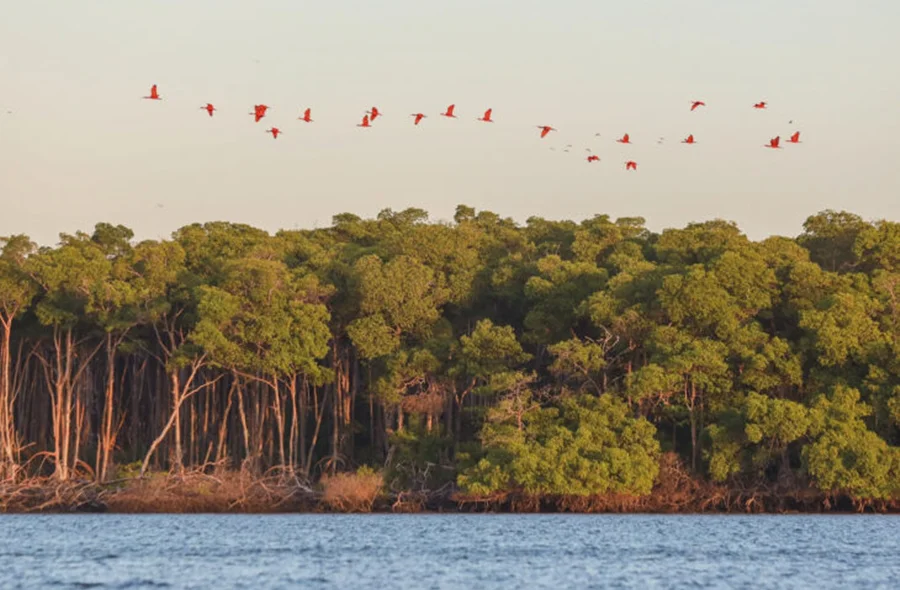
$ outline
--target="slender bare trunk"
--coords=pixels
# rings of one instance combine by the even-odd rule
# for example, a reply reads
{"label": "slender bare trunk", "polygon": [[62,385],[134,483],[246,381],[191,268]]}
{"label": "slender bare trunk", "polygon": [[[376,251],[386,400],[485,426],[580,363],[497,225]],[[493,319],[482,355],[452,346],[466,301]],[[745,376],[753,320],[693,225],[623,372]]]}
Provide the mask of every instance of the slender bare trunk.
{"label": "slender bare trunk", "polygon": [[273,398],[273,402],[278,439],[277,446],[279,461],[279,467],[283,470],[286,466],[285,441],[285,418],[281,396],[281,392],[277,377],[273,377],[271,382]]}
{"label": "slender bare trunk", "polygon": [[226,458],[226,449],[228,425],[230,413],[234,397],[234,392],[237,386],[237,380],[234,379],[229,390],[226,406],[222,417],[218,434],[218,441],[215,461],[217,465]]}
{"label": "slender bare trunk", "polygon": [[318,399],[318,388],[313,385],[313,395],[316,402],[316,422],[314,432],[311,440],[306,459],[306,463],[304,467],[304,475],[308,476],[311,469],[313,456],[318,439],[327,403],[326,405],[324,398],[320,403]]}
{"label": "slender bare trunk", "polygon": [[299,433],[299,416],[298,407],[297,376],[292,375],[289,380],[289,390],[291,405],[291,425],[289,437],[288,456],[288,469],[289,475],[294,476],[296,465],[296,450]]}
{"label": "slender bare trunk", "polygon": [[113,431],[114,405],[115,381],[115,348],[112,334],[106,334],[107,374],[104,408],[101,424],[101,430],[98,443],[95,479],[101,482],[105,480],[108,474],[111,454],[115,444],[115,435]]}
{"label": "slender bare trunk", "polygon": [[0,341],[0,480],[15,480],[18,472],[18,439],[15,425],[14,408],[10,376],[11,351],[10,353],[12,318],[0,318],[0,325],[3,331]]}
{"label": "slender bare trunk", "polygon": [[167,436],[170,430],[174,427],[175,431],[175,451],[173,455],[171,469],[178,471],[183,471],[180,429],[180,410],[184,402],[196,393],[215,384],[221,379],[222,374],[191,389],[198,372],[205,365],[205,354],[192,362],[190,373],[182,384],[178,370],[173,371],[170,375],[172,395],[172,411],[168,420],[158,437],[154,440],[145,456],[141,469],[141,477],[145,474],[151,459],[159,446]]}

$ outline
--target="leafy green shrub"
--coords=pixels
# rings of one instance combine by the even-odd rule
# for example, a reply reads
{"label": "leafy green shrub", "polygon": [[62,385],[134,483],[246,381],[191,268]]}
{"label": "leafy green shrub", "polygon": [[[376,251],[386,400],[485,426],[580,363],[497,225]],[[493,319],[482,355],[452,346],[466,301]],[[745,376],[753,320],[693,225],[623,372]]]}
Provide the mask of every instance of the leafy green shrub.
{"label": "leafy green shrub", "polygon": [[[486,453],[479,462],[458,477],[458,482],[463,492],[476,495],[487,495],[497,492],[520,490],[530,494],[587,496],[614,493],[637,495],[648,495],[658,474],[659,444],[655,437],[655,427],[645,419],[631,417],[627,405],[608,394],[598,397],[581,395],[561,400],[559,407],[543,408],[519,400],[502,402],[484,426],[482,438]],[[529,407],[522,415],[516,413],[515,407]]]}

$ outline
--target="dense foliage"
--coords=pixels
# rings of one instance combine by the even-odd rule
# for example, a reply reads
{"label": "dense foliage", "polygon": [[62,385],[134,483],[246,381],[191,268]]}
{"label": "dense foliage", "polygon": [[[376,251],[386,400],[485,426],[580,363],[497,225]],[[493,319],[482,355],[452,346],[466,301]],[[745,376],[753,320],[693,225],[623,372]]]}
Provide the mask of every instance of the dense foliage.
{"label": "dense foliage", "polygon": [[782,485],[870,499],[898,497],[900,488],[900,223],[869,222],[847,212],[825,211],[807,219],[801,236],[751,241],[732,223],[716,220],[656,233],[646,230],[643,219],[597,216],[579,223],[531,218],[522,226],[491,213],[459,205],[453,223],[433,223],[422,210],[382,211],[374,220],[341,213],[329,228],[269,233],[244,225],[219,222],[182,227],[168,240],[135,243],[129,228],[100,223],[91,234],[61,235],[59,245],[39,248],[21,234],[0,240],[0,479],[13,480],[34,474],[107,480],[128,469],[240,468],[306,479],[370,466],[382,470],[389,488],[417,491],[451,485],[472,496],[514,491],[542,495],[648,494],[656,481],[662,452],[679,453],[697,478],[737,485]]}

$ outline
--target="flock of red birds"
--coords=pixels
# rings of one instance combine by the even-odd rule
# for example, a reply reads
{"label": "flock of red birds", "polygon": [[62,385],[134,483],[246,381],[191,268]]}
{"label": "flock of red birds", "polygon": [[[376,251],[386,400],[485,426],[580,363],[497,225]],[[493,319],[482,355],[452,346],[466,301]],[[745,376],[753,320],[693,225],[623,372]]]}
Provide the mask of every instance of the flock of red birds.
{"label": "flock of red birds", "polygon": [[[376,107],[372,107],[370,111],[366,111],[357,127],[370,128],[376,119],[383,114]],[[262,104],[253,106],[253,112],[247,113],[253,116],[257,123],[266,116],[269,106]],[[776,136],[762,147],[773,149],[782,149],[780,144],[781,140],[780,136]],[[151,88],[150,95],[142,98],[152,100],[163,100],[158,91],[158,87],[155,83]],[[489,108],[476,120],[488,123],[493,123],[492,115],[494,110]],[[557,131],[553,126],[539,125],[541,139],[545,138],[552,131]],[[440,116],[451,118],[458,118],[455,112],[455,104],[451,104]],[[417,126],[428,116],[420,112],[409,115],[414,118],[413,124]],[[297,119],[308,123],[313,122],[310,108],[306,108],[302,116]],[[272,127],[265,131],[276,139],[283,132],[277,127]],[[706,105],[705,101],[693,100],[690,108],[691,112]],[[205,110],[211,118],[216,110],[213,104],[208,103],[200,109]],[[795,144],[800,144],[800,132],[798,131],[790,136],[788,143]],[[625,170],[637,170],[637,162],[629,159],[625,164]],[[762,101],[754,104],[753,108],[759,110],[768,109],[768,102]],[[631,144],[630,136],[627,132],[616,143]],[[692,145],[696,143],[692,133],[680,143]],[[592,154],[586,158],[588,163],[599,162],[601,157]]]}

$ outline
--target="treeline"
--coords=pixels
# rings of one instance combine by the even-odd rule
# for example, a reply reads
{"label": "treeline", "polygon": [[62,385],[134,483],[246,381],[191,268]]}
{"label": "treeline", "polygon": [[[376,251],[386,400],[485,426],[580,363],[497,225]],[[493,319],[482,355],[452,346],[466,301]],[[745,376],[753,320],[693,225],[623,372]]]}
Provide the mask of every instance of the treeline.
{"label": "treeline", "polygon": [[452,223],[434,223],[423,210],[383,211],[374,219],[338,214],[329,228],[268,233],[245,225],[219,222],[184,226],[168,240],[135,242],[129,228],[99,223],[92,233],[63,234],[55,247],[38,247],[22,234],[0,240],[0,480],[11,482],[34,477],[107,481],[137,472],[230,469],[308,481],[366,466],[383,472],[385,485],[394,491],[452,488],[474,497],[508,492],[562,496],[647,495],[657,482],[663,453],[677,453],[696,479],[736,486],[766,486],[884,500],[900,494],[900,223],[869,222],[847,212],[824,211],[807,219],[801,236],[751,241],[732,223],[716,220],[656,233],[646,230],[643,219],[597,216],[579,223],[530,218],[525,225],[459,205]]}

